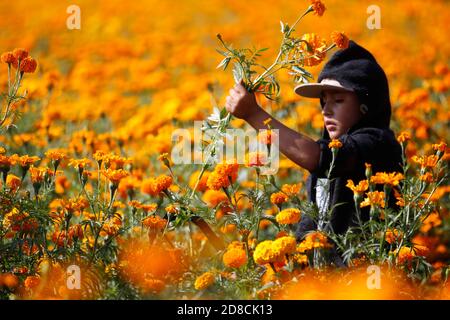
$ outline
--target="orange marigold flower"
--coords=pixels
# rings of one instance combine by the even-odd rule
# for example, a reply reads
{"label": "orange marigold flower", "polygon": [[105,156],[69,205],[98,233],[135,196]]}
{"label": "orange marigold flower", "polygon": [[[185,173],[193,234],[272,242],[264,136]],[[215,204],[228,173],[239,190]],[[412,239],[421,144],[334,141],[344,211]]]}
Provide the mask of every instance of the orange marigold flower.
{"label": "orange marigold flower", "polygon": [[387,242],[390,244],[392,244],[396,242],[399,242],[403,236],[402,232],[396,229],[389,229],[386,231],[385,238],[386,242]]}
{"label": "orange marigold flower", "polygon": [[426,173],[420,176],[420,180],[425,182],[426,183],[432,183],[433,181],[433,176],[430,172],[426,172]]}
{"label": "orange marigold flower", "polygon": [[165,207],[165,211],[170,214],[177,214],[179,209],[178,208],[176,205],[172,204],[169,205]]}
{"label": "orange marigold flower", "polygon": [[385,206],[385,193],[381,191],[375,191],[373,192],[369,192],[366,195],[368,196],[361,202],[360,207],[373,206],[379,206],[382,208],[386,207]]}
{"label": "orange marigold flower", "polygon": [[[327,45],[325,41],[317,35],[313,33],[303,35],[302,40],[303,40],[301,44],[300,49],[306,57],[304,60],[304,64],[307,66],[313,66],[317,65],[322,62],[326,55],[326,51]],[[305,41],[309,44],[307,46],[303,41]]]}
{"label": "orange marigold flower", "polygon": [[402,143],[410,140],[411,138],[411,136],[409,132],[401,132],[398,136],[397,138],[398,142]]}
{"label": "orange marigold flower", "polygon": [[34,163],[35,162],[40,160],[40,158],[36,156],[32,156],[24,155],[17,158],[17,161],[21,167],[28,167]]}
{"label": "orange marigold flower", "polygon": [[118,186],[121,180],[129,175],[129,173],[122,169],[117,170],[107,169],[108,170],[103,170],[102,173],[105,177],[107,177],[114,186]]}
{"label": "orange marigold flower", "polygon": [[337,139],[332,139],[332,140],[328,145],[329,148],[332,149],[338,149],[342,147],[344,145]]}
{"label": "orange marigold flower", "polygon": [[7,180],[6,183],[9,189],[14,192],[18,190],[21,184],[21,179],[18,177],[12,174],[10,174],[7,176]]}
{"label": "orange marigold flower", "polygon": [[441,142],[438,144],[432,144],[432,146],[433,150],[438,151],[442,153],[444,153],[446,151],[447,145],[445,142]]}
{"label": "orange marigold flower", "polygon": [[53,161],[60,161],[67,158],[67,156],[65,150],[61,149],[50,149],[45,152],[45,154],[46,156]]}
{"label": "orange marigold flower", "polygon": [[29,55],[28,51],[22,48],[15,48],[13,51],[13,55],[14,55],[16,59],[21,60],[25,59]]}
{"label": "orange marigold flower", "polygon": [[420,164],[422,168],[434,168],[436,165],[439,159],[437,155],[432,155],[428,156],[414,156],[411,158],[415,163]]}
{"label": "orange marigold flower", "polygon": [[162,175],[156,178],[151,178],[143,181],[141,188],[142,192],[153,196],[157,196],[158,195],[165,190],[167,190],[171,185],[173,181],[172,176]]}
{"label": "orange marigold flower", "polygon": [[14,55],[13,52],[6,52],[1,55],[1,60],[3,63],[12,64],[17,64],[17,59]]}
{"label": "orange marigold flower", "polygon": [[211,189],[213,190],[208,190],[203,194],[202,199],[209,207],[213,208],[220,204],[227,204],[229,201],[226,195],[223,191],[217,190]]}
{"label": "orange marigold flower", "polygon": [[215,275],[211,272],[206,272],[196,278],[194,285],[194,286],[196,290],[204,290],[211,286],[215,281]]}
{"label": "orange marigold flower", "polygon": [[31,175],[31,179],[33,184],[36,183],[41,183],[44,181],[45,177],[48,172],[47,168],[37,167],[31,166],[29,170]]}
{"label": "orange marigold flower", "polygon": [[357,186],[355,186],[353,181],[350,178],[349,180],[348,178],[346,187],[350,188],[353,192],[356,195],[361,196],[367,190],[369,185],[367,180],[363,180],[359,182]]}
{"label": "orange marigold flower", "polygon": [[30,289],[34,288],[38,286],[40,282],[40,277],[38,276],[29,276],[25,279],[24,283],[25,287],[29,289]]}
{"label": "orange marigold flower", "polygon": [[333,31],[331,35],[331,40],[332,38],[333,43],[335,43],[338,48],[343,49],[347,48],[349,45],[349,41],[348,37],[344,34],[344,32]]}
{"label": "orange marigold flower", "polygon": [[[196,190],[203,192],[207,190],[208,189],[207,182],[210,172],[205,170],[197,186]],[[201,171],[198,170],[192,174],[189,180],[189,184],[190,188],[194,188],[200,175]]]}
{"label": "orange marigold flower", "polygon": [[298,184],[283,184],[281,188],[282,192],[290,196],[294,196],[298,194],[302,185],[301,183],[296,183]]}
{"label": "orange marigold flower", "polygon": [[36,68],[37,68],[37,64],[36,60],[30,57],[26,57],[21,63],[20,67],[20,71],[26,73],[31,73],[35,72]]}
{"label": "orange marigold flower", "polygon": [[74,167],[72,168],[79,169],[77,170],[83,169],[91,164],[91,160],[84,158],[82,159],[71,159],[68,165]]}
{"label": "orange marigold flower", "polygon": [[207,184],[210,189],[219,190],[217,189],[228,187],[229,185],[237,180],[239,165],[236,161],[228,161],[230,162],[218,164],[208,178]]}
{"label": "orange marigold flower", "polygon": [[223,258],[223,262],[225,266],[232,268],[239,268],[247,263],[247,255],[245,250],[241,248],[235,247],[229,249],[224,253]]}
{"label": "orange marigold flower", "polygon": [[277,193],[273,193],[270,198],[271,203],[278,205],[288,201],[288,197],[285,193],[281,192],[275,192]]}
{"label": "orange marigold flower", "polygon": [[276,221],[281,224],[294,224],[298,222],[300,220],[301,212],[299,209],[295,208],[287,208],[289,209],[285,209],[278,213],[276,217]]}
{"label": "orange marigold flower", "polygon": [[397,186],[401,180],[405,179],[404,178],[403,174],[394,172],[393,173],[377,172],[375,175],[370,178],[371,183],[380,184],[386,184],[392,186]]}
{"label": "orange marigold flower", "polygon": [[163,230],[165,227],[167,223],[167,220],[160,217],[161,216],[156,215],[152,215],[148,217],[147,217],[142,220],[142,224],[146,227],[152,230]]}
{"label": "orange marigold flower", "polygon": [[311,0],[311,6],[314,11],[314,15],[315,14],[319,16],[322,16],[324,13],[326,9],[325,5],[319,0]]}

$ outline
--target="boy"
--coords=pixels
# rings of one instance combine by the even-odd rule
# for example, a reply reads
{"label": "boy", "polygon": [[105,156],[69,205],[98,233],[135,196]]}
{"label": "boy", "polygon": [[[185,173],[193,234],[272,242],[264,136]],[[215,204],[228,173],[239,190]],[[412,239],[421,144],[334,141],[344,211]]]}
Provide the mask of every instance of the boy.
{"label": "boy", "polygon": [[[345,233],[348,227],[356,223],[353,193],[346,185],[349,178],[356,183],[365,178],[365,163],[371,164],[373,173],[380,171],[392,172],[401,170],[401,147],[389,127],[391,110],[387,77],[371,53],[351,40],[349,46],[334,53],[319,75],[317,83],[304,84],[296,87],[295,92],[301,96],[320,99],[325,126],[323,132],[322,138],[316,141],[287,127],[273,118],[257,104],[254,94],[247,92],[241,83],[232,88],[226,100],[226,109],[235,116],[245,120],[257,130],[266,128],[262,122],[268,118],[272,118],[271,125],[273,129],[278,129],[280,138],[280,151],[291,160],[311,173],[307,181],[308,196],[309,200],[317,203],[320,211],[324,212],[338,203],[345,203],[333,208],[329,227],[337,234]],[[331,139],[339,139],[342,145],[337,154],[330,182],[329,193],[323,187],[333,154],[328,146]],[[317,228],[315,222],[304,215],[298,225],[296,236],[299,241],[307,232]],[[361,210],[362,220],[368,220],[369,212],[367,207]]]}

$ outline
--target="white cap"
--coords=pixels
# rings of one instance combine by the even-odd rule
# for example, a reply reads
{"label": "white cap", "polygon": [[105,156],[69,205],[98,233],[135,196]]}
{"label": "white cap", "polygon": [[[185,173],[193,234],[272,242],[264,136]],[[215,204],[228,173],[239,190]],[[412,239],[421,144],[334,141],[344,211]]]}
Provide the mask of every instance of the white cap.
{"label": "white cap", "polygon": [[301,96],[312,98],[321,98],[322,91],[327,90],[341,90],[351,92],[355,91],[353,89],[344,87],[343,85],[336,80],[330,79],[324,79],[319,83],[312,83],[302,84],[294,88],[295,93]]}

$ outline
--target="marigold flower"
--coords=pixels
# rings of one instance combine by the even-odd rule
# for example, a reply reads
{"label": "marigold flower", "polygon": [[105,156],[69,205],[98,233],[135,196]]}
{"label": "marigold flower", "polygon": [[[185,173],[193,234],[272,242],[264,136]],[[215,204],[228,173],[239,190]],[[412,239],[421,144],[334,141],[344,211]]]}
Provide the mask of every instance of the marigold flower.
{"label": "marigold flower", "polygon": [[298,245],[296,250],[300,253],[304,253],[307,251],[314,249],[319,249],[330,248],[334,245],[328,242],[328,237],[327,239],[326,235],[319,231],[315,231],[315,232],[308,233],[303,241]]}
{"label": "marigold flower", "polygon": [[143,181],[142,184],[141,188],[142,192],[153,196],[157,196],[158,195],[165,190],[167,190],[171,185],[173,180],[171,176],[163,175],[162,175],[156,178],[151,178]]}
{"label": "marigold flower", "polygon": [[436,165],[439,159],[437,155],[432,155],[428,156],[414,156],[411,158],[415,163],[420,164],[422,168],[434,168]]}
{"label": "marigold flower", "polygon": [[401,180],[405,179],[404,178],[403,174],[394,172],[393,173],[377,172],[375,175],[370,178],[371,183],[380,184],[384,184],[389,185],[393,187],[397,186]]}
{"label": "marigold flower", "polygon": [[10,174],[7,176],[7,180],[6,183],[9,189],[14,192],[18,190],[21,184],[21,179],[18,177],[12,174]]}
{"label": "marigold flower", "polygon": [[270,198],[271,203],[278,205],[288,201],[288,197],[285,193],[281,192],[275,192],[277,193],[273,193]]}
{"label": "marigold flower", "polygon": [[231,248],[230,248],[224,253],[223,258],[223,262],[225,266],[232,268],[239,268],[247,263],[247,255],[245,250],[241,248],[237,247],[233,247]]}
{"label": "marigold flower", "polygon": [[24,283],[25,287],[29,289],[32,289],[38,286],[40,282],[40,277],[38,276],[29,276],[25,279]]}
{"label": "marigold flower", "polygon": [[409,141],[411,138],[411,136],[409,132],[404,132],[406,131],[402,132],[398,135],[397,140],[398,142],[403,143]]}
{"label": "marigold flower", "polygon": [[273,245],[273,241],[269,240],[265,240],[265,241],[260,242],[255,249],[254,253],[253,254],[254,261],[258,264],[263,265],[269,263],[274,262],[280,259],[280,257],[279,252],[274,251]]}
{"label": "marigold flower", "polygon": [[211,272],[206,272],[196,278],[194,285],[194,286],[196,290],[204,290],[211,286],[215,281],[215,275]]}
{"label": "marigold flower", "polygon": [[18,164],[22,167],[28,167],[34,163],[40,160],[40,158],[36,156],[32,156],[24,155],[17,158],[17,160]]}
{"label": "marigold flower", "polygon": [[385,240],[390,244],[392,244],[396,242],[399,242],[403,236],[402,232],[396,229],[388,229],[385,234]]}
{"label": "marigold flower", "polygon": [[276,221],[281,224],[294,224],[298,222],[300,220],[301,212],[299,209],[295,208],[287,208],[289,209],[285,209],[278,213],[276,217]]}
{"label": "marigold flower", "polygon": [[319,16],[322,16],[324,13],[326,9],[325,5],[319,0],[311,0],[311,6],[314,11],[314,15],[315,14]]}
{"label": "marigold flower", "polygon": [[28,51],[22,48],[16,48],[13,50],[13,54],[17,60],[21,60],[25,59],[29,55]]}
{"label": "marigold flower", "polygon": [[1,55],[1,60],[3,63],[12,64],[17,64],[17,59],[14,55],[13,52],[6,52]]}
{"label": "marigold flower", "polygon": [[163,230],[165,227],[167,223],[167,220],[160,217],[161,216],[156,215],[152,215],[148,217],[147,217],[142,220],[142,224],[146,227],[152,230],[157,230],[155,231]]}
{"label": "marigold flower", "polygon": [[128,176],[130,174],[129,173],[122,169],[115,170],[109,169],[102,171],[102,174],[109,179],[112,184],[117,187],[122,179]]}
{"label": "marigold flower", "polygon": [[[196,190],[203,192],[207,190],[208,189],[207,182],[210,172],[205,170],[197,186]],[[196,171],[190,176],[189,183],[189,187],[193,189],[194,188],[197,181],[201,172],[200,170]]]}
{"label": "marigold flower", "polygon": [[366,198],[361,202],[360,207],[373,206],[380,206],[381,208],[385,208],[385,193],[381,191],[375,191],[371,192],[367,192],[367,198]]}
{"label": "marigold flower", "polygon": [[426,174],[421,175],[419,179],[424,182],[427,183],[432,183],[433,181],[433,175],[429,172],[424,173]]}
{"label": "marigold flower", "polygon": [[281,188],[282,192],[290,196],[294,196],[298,194],[302,185],[301,183],[296,183],[298,184],[283,184]]}
{"label": "marigold flower", "polygon": [[31,175],[31,179],[33,184],[38,184],[43,182],[48,171],[47,172],[47,168],[37,167],[31,166],[29,170]]}
{"label": "marigold flower", "polygon": [[343,49],[347,48],[349,45],[349,40],[347,36],[342,32],[333,31],[331,35],[331,40],[332,38],[333,43],[335,43],[338,48]]}
{"label": "marigold flower", "polygon": [[84,158],[82,159],[71,159],[68,165],[74,167],[72,168],[79,169],[77,170],[83,169],[87,166],[91,165],[91,160],[87,159],[88,158]]}
{"label": "marigold flower", "polygon": [[26,57],[21,63],[20,67],[20,71],[26,73],[31,73],[35,72],[36,68],[37,68],[37,64],[36,60],[30,57]]}
{"label": "marigold flower", "polygon": [[165,207],[165,211],[170,214],[177,214],[179,209],[178,209],[176,205],[172,204],[169,205]]}
{"label": "marigold flower", "polygon": [[327,45],[325,41],[317,35],[313,33],[304,34],[301,40],[308,42],[308,46],[303,42],[301,43],[300,48],[305,56],[304,61],[305,66],[313,66],[317,65],[322,62],[326,55],[326,51]]}
{"label": "marigold flower", "polygon": [[443,141],[438,144],[432,144],[432,146],[433,150],[438,151],[442,153],[446,152],[447,144]]}
{"label": "marigold flower", "polygon": [[351,179],[349,179],[348,178],[346,187],[350,188],[353,192],[355,195],[360,196],[367,190],[369,185],[367,180],[361,180],[356,187]]}
{"label": "marigold flower", "polygon": [[213,208],[220,204],[227,204],[229,201],[226,195],[223,191],[210,189],[211,190],[205,190],[207,191],[203,194],[202,199],[209,207]]}
{"label": "marigold flower", "polygon": [[337,139],[332,139],[332,140],[328,145],[329,148],[332,149],[338,149],[342,147],[343,146],[342,142],[341,142]]}
{"label": "marigold flower", "polygon": [[207,182],[207,186],[211,189],[216,190],[227,187],[232,183],[236,181],[238,173],[239,165],[236,161],[230,161],[230,162],[218,164],[215,168],[213,172],[209,176]]}
{"label": "marigold flower", "polygon": [[279,253],[280,256],[283,256],[287,254],[290,254],[296,251],[296,249],[297,243],[295,238],[291,236],[285,236],[275,239],[272,244],[273,248],[274,251]]}

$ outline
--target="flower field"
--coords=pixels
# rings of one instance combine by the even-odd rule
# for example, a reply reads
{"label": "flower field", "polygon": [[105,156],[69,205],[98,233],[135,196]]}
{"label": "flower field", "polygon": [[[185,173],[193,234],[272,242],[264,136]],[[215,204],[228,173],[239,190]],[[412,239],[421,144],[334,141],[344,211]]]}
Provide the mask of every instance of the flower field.
{"label": "flower field", "polygon": [[[0,128],[0,299],[450,299],[450,192],[448,163],[450,159],[450,44],[446,33],[450,12],[447,1],[377,1],[253,1],[194,0],[170,1],[78,1],[81,29],[67,28],[68,4],[63,1],[16,0],[0,2],[0,90],[2,94]],[[353,191],[356,209],[370,207],[371,219],[340,235],[317,230],[299,241],[295,239],[295,225],[304,215],[317,218],[317,208],[308,202],[305,184],[308,172],[280,154],[279,169],[275,175],[261,175],[258,155],[248,153],[245,165],[233,162],[208,163],[212,149],[192,154],[192,164],[177,164],[171,159],[173,131],[182,128],[196,135],[193,121],[209,121],[220,135],[228,128],[249,128],[246,122],[223,112],[226,95],[235,82],[231,70],[236,48],[248,48],[260,65],[271,66],[283,41],[301,39],[291,58],[302,63],[284,64],[274,78],[264,76],[274,69],[239,69],[263,108],[286,125],[317,140],[324,126],[319,102],[294,94],[295,81],[314,81],[329,56],[350,38],[370,50],[388,75],[392,108],[392,127],[403,150],[403,172],[371,172],[371,163],[366,163],[366,181],[348,181],[347,187]],[[368,29],[369,6],[375,4],[380,8],[381,29]],[[348,267],[338,268],[329,260],[335,247],[341,251]],[[373,289],[369,269],[379,270],[381,286]],[[330,142],[334,157],[339,154],[340,141]],[[272,136],[261,136],[266,143]]]}

